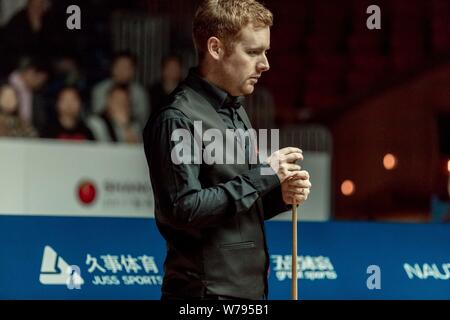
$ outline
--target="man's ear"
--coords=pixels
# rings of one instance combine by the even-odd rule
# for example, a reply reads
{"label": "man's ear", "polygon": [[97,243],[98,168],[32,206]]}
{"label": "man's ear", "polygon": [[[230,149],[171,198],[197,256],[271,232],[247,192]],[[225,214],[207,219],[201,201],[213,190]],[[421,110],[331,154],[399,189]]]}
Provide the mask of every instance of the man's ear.
{"label": "man's ear", "polygon": [[213,59],[218,60],[222,58],[225,52],[224,49],[223,43],[216,37],[210,37],[207,41],[207,49],[209,53],[212,57]]}

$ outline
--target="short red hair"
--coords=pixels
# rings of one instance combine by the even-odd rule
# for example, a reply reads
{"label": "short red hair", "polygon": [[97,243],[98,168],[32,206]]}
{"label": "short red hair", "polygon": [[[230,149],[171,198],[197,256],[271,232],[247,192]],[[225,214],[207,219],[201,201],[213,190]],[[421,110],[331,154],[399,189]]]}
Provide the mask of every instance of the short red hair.
{"label": "short red hair", "polygon": [[209,38],[214,36],[223,41],[227,49],[232,48],[233,44],[238,38],[241,29],[251,23],[257,28],[270,27],[273,25],[273,15],[265,6],[255,0],[204,0],[199,7],[196,12],[193,24],[193,37],[200,61],[202,61],[207,50],[207,42]]}

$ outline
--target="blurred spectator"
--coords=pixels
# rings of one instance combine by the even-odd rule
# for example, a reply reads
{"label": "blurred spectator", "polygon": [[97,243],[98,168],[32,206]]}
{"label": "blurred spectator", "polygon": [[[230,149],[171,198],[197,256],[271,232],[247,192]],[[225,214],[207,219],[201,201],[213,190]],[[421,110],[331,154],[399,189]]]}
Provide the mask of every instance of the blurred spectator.
{"label": "blurred spectator", "polygon": [[2,43],[3,61],[5,72],[9,73],[17,64],[19,59],[23,57],[38,54],[46,57],[48,53],[52,49],[50,43],[52,29],[49,24],[51,22],[46,18],[46,14],[50,6],[50,1],[46,0],[28,0],[25,8],[16,13],[6,25],[3,31],[3,39]]}
{"label": "blurred spectator", "polygon": [[30,125],[23,121],[18,115],[18,97],[16,92],[12,86],[8,84],[0,85],[0,136],[13,137],[36,137],[37,133],[35,129]]}
{"label": "blurred spectator", "polygon": [[[57,119],[57,108],[55,108],[56,102],[61,91],[67,87],[72,87],[76,89],[82,102],[82,114],[86,115],[91,112],[89,103],[85,103],[90,100],[90,87],[88,87],[88,80],[80,62],[79,57],[74,54],[69,54],[63,53],[55,58],[52,62],[51,76],[46,86],[44,100],[47,111],[47,116],[53,119]],[[40,132],[46,132],[45,126]],[[46,126],[50,123],[47,121]]]}
{"label": "blurred spectator", "polygon": [[82,118],[82,103],[81,96],[77,88],[73,87],[64,87],[58,95],[56,105],[56,111],[57,115],[55,121],[51,123],[41,135],[44,138],[67,140],[75,140],[79,141],[94,140],[94,137],[90,129],[87,127]]}
{"label": "blurred spectator", "polygon": [[14,1],[0,0],[0,26],[3,26],[7,24],[10,20],[17,12],[25,7],[27,3],[27,0],[18,0]]}
{"label": "blurred spectator", "polygon": [[141,141],[141,127],[139,123],[132,118],[130,104],[130,96],[126,86],[116,85],[110,89],[107,98],[105,111],[100,115],[94,115],[88,119],[88,125],[92,131],[96,140],[101,141],[132,143],[137,143]]}
{"label": "blurred spectator", "polygon": [[150,89],[150,97],[151,101],[152,113],[153,114],[167,103],[170,94],[178,85],[183,77],[182,72],[182,61],[180,57],[175,55],[171,55],[163,60],[162,65],[161,81],[158,82],[152,85]]}
{"label": "blurred spectator", "polygon": [[9,82],[14,88],[17,91],[19,99],[19,115],[21,119],[30,124],[35,124],[36,117],[43,118],[42,114],[37,117],[32,113],[37,112],[46,112],[40,108],[36,110],[33,105],[33,101],[34,93],[44,85],[48,78],[48,72],[45,64],[39,61],[34,61],[27,58],[20,67],[9,76]]}
{"label": "blurred spectator", "polygon": [[109,90],[115,85],[126,86],[128,87],[130,97],[132,117],[142,125],[140,126],[144,126],[147,120],[149,112],[149,103],[147,94],[144,88],[141,84],[134,80],[135,76],[136,60],[133,54],[126,52],[119,52],[115,57],[112,64],[111,77],[101,82],[95,86],[92,92],[92,111],[95,113],[100,114],[104,111]]}
{"label": "blurred spectator", "polygon": [[75,57],[68,54],[66,54],[57,58],[53,61],[53,65],[52,70],[53,71],[52,78],[48,86],[48,93],[54,96],[58,93],[63,89],[69,86],[78,88],[81,92],[86,86],[86,80],[83,73],[80,70],[79,64]]}

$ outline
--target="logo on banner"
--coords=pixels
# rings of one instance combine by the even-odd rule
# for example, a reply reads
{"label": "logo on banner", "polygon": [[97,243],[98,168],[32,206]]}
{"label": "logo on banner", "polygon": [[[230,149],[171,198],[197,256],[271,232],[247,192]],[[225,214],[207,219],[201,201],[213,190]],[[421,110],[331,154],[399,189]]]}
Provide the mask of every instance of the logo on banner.
{"label": "logo on banner", "polygon": [[80,202],[84,205],[92,205],[96,199],[97,189],[95,185],[92,181],[88,180],[84,180],[79,183],[78,188],[78,198]]}
{"label": "logo on banner", "polygon": [[[121,285],[153,286],[162,284],[162,276],[156,263],[154,256],[143,255],[135,256],[128,254],[113,255],[111,254],[105,254],[98,257],[88,253],[85,262],[89,276],[87,282],[96,286]],[[51,246],[45,246],[42,262],[40,278],[40,282],[45,285],[66,285],[68,289],[80,289],[85,282],[81,275],[80,267],[76,265],[69,265]]]}
{"label": "logo on banner", "polygon": [[450,280],[450,263],[444,263],[440,265],[436,263],[422,263],[424,264],[414,263],[415,264],[404,263],[403,267],[407,275],[410,280],[414,279],[427,280],[425,279],[446,280]]}
{"label": "logo on banner", "polygon": [[[298,256],[297,263],[297,279],[314,280],[335,280],[337,277],[334,267],[329,257],[321,256]],[[283,281],[287,279],[292,279],[292,268],[291,270],[292,262],[291,255],[271,255],[272,262],[274,265],[273,269],[276,277],[279,281]]]}
{"label": "logo on banner", "polygon": [[80,289],[80,286],[85,283],[81,276],[81,272],[77,266],[69,265],[51,246],[45,246],[42,260],[40,277],[39,280],[41,284],[48,285],[66,285],[70,289]]}
{"label": "logo on banner", "polygon": [[86,259],[86,263],[89,267],[87,271],[93,278],[92,284],[95,285],[105,286],[112,285],[148,285],[150,286],[162,284],[162,275],[160,275],[154,256],[143,255],[135,256],[128,254],[115,255],[109,254],[100,255],[100,259],[97,257],[88,253]]}

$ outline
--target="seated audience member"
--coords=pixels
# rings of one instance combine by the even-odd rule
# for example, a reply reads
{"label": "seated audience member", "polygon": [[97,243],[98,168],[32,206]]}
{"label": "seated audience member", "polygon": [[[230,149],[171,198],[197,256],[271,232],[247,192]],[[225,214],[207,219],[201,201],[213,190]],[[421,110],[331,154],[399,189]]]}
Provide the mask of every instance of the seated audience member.
{"label": "seated audience member", "polygon": [[41,89],[48,79],[49,72],[45,63],[37,60],[26,58],[22,62],[18,69],[9,75],[9,83],[13,86],[17,93],[19,102],[18,109],[18,113],[21,119],[26,122],[35,126],[37,125],[37,119],[45,118],[45,116],[38,113],[46,112],[40,108],[37,108],[34,102],[35,94],[39,89]]}
{"label": "seated audience member", "polygon": [[151,109],[152,114],[153,114],[162,107],[167,104],[169,95],[178,85],[182,79],[182,63],[181,58],[175,55],[171,55],[163,60],[162,65],[161,80],[152,85],[150,89]]}
{"label": "seated audience member", "polygon": [[36,137],[37,133],[35,129],[30,125],[21,119],[18,114],[18,98],[17,94],[15,90],[10,84],[4,84],[0,86],[0,136],[7,137],[22,137],[26,138],[31,137]]}
{"label": "seated audience member", "polygon": [[110,142],[133,143],[137,143],[141,141],[141,127],[139,123],[132,118],[130,103],[130,99],[127,87],[121,86],[115,86],[110,89],[107,99],[105,111],[100,115],[91,116],[88,120],[88,125],[92,131],[96,140]]}
{"label": "seated audience member", "polygon": [[85,93],[87,86],[87,81],[82,69],[76,57],[68,54],[64,54],[53,60],[52,67],[53,72],[52,77],[47,86],[47,94],[52,96],[56,96],[63,88],[68,87],[75,87],[78,91],[83,99],[81,100],[85,100],[85,95],[82,95]]}
{"label": "seated audience member", "polygon": [[56,118],[46,129],[41,135],[44,138],[67,140],[74,140],[79,141],[94,140],[94,137],[91,131],[84,122],[82,116],[82,103],[80,94],[77,88],[68,86],[62,89],[57,96],[56,109]]}
{"label": "seated audience member", "polygon": [[138,82],[134,80],[136,68],[136,59],[131,53],[125,52],[117,53],[112,64],[111,77],[101,82],[95,86],[92,92],[92,111],[97,114],[101,114],[103,112],[106,105],[107,96],[109,91],[113,86],[118,85],[127,86],[129,91],[132,116],[135,120],[139,122],[141,126],[145,125],[147,121],[149,113],[149,103],[147,94],[143,86]]}

